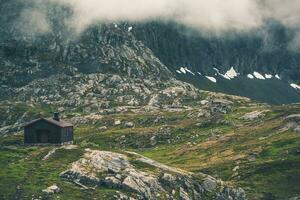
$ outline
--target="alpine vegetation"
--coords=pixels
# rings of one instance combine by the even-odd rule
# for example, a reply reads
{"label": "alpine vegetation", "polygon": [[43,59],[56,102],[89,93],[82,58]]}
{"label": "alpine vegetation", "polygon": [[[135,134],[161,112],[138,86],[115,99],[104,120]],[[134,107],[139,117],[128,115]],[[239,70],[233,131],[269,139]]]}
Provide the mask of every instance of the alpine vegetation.
{"label": "alpine vegetation", "polygon": [[131,200],[273,200],[298,200],[300,196],[299,182],[300,178],[300,58],[298,38],[300,5],[296,0],[285,2],[274,0],[115,0],[0,0],[0,199],[11,200],[94,199]]}

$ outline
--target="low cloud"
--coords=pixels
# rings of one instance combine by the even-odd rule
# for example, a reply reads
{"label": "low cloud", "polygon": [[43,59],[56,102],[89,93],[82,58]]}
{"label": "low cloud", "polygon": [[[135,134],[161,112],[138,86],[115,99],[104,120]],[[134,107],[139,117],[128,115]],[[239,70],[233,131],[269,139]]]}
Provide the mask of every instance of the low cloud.
{"label": "low cloud", "polygon": [[263,4],[263,10],[265,17],[274,19],[280,22],[284,25],[291,28],[300,28],[300,1],[298,0],[291,0],[287,1],[277,0],[264,0],[262,6]]}
{"label": "low cloud", "polygon": [[68,6],[73,10],[74,14],[70,22],[71,25],[78,30],[83,30],[87,27],[96,22],[106,22],[125,21],[138,22],[158,19],[178,22],[204,31],[231,31],[229,30],[243,31],[259,27],[263,22],[263,17],[259,7],[256,1],[250,0],[165,0],[83,0],[51,0],[54,2]]}
{"label": "low cloud", "polygon": [[246,32],[262,28],[267,20],[273,20],[278,22],[295,32],[295,42],[291,45],[291,49],[300,49],[300,12],[300,0],[289,0],[288,2],[280,0],[31,0],[34,4],[30,14],[27,10],[25,14],[30,16],[30,23],[37,26],[40,32],[49,31],[49,26],[47,23],[43,7],[55,4],[64,6],[72,10],[72,15],[67,21],[67,25],[78,33],[80,33],[93,24],[101,22],[116,22],[121,21],[136,22],[140,22],[156,20],[167,21],[173,21],[196,29],[203,33],[213,34],[215,33],[220,34],[231,31],[238,32]]}
{"label": "low cloud", "polygon": [[28,2],[27,6],[21,11],[19,20],[16,21],[16,26],[21,33],[25,35],[28,35],[35,36],[47,33],[51,31],[51,27],[48,20],[47,13],[48,5],[46,4],[41,4],[40,1],[33,0],[30,2]]}

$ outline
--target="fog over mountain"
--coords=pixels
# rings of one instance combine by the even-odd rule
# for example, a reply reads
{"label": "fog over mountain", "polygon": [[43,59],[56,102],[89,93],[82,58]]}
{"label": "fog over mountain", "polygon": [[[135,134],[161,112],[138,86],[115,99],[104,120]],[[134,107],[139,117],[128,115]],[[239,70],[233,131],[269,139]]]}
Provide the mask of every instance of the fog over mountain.
{"label": "fog over mountain", "polygon": [[58,3],[62,3],[72,7],[74,11],[74,15],[72,19],[72,24],[78,28],[82,28],[96,21],[114,21],[118,20],[135,21],[140,21],[156,19],[171,20],[194,27],[206,30],[214,30],[214,31],[235,29],[236,30],[244,30],[260,26],[262,22],[262,17],[257,4],[253,3],[255,1],[243,0],[231,0],[226,2],[218,0],[209,1],[181,0],[142,0],[127,0],[123,1],[115,0],[110,1],[98,0],[79,1],[66,0],[62,1],[55,1]]}
{"label": "fog over mountain", "polygon": [[[19,0],[1,0],[0,12],[4,14],[0,16],[0,40],[3,74],[8,74],[6,69],[11,70],[15,74],[14,66],[18,66],[23,71],[31,71],[36,62],[35,57],[40,58],[39,62],[46,64],[44,76],[52,70],[55,74],[56,68],[61,69],[57,63],[69,64],[89,72],[111,72],[121,62],[114,64],[104,64],[99,61],[99,55],[106,59],[106,54],[99,54],[89,47],[83,59],[71,55],[73,50],[84,37],[87,41],[82,44],[96,45],[100,52],[105,52],[98,45],[99,41],[111,41],[115,45],[128,44],[121,38],[129,36],[140,42],[152,51],[155,56],[179,79],[193,84],[204,90],[214,91],[249,97],[259,101],[278,104],[283,103],[299,102],[300,93],[295,84],[300,85],[300,53],[299,49],[300,39],[298,5],[297,1],[289,1],[289,5],[278,1],[253,1],[243,0],[239,1],[231,0],[224,2],[216,0],[211,1],[175,0],[145,1],[127,0],[117,1],[89,0],[85,1],[69,0],[31,0],[27,1]],[[240,75],[233,80],[227,80],[218,73],[225,74],[232,68]],[[266,80],[254,80],[247,78],[255,72],[273,77]],[[35,79],[25,75],[21,77],[28,82],[16,81],[19,86]],[[194,73],[183,74],[177,73],[182,67],[186,67]],[[217,83],[211,83],[205,76],[217,78]],[[22,61],[27,58],[29,64],[18,63],[18,58]],[[9,79],[6,75],[4,82],[10,84]],[[45,56],[44,51],[49,51],[51,56]],[[277,74],[280,79],[274,78]],[[133,67],[127,63],[126,66]]]}
{"label": "fog over mountain", "polygon": [[[90,73],[100,72],[110,72],[121,63],[109,64],[103,63],[107,56],[99,42],[103,45],[108,41],[114,46],[128,44],[121,38],[132,37],[132,41],[137,41],[149,48],[153,53],[178,79],[191,83],[204,90],[214,91],[249,97],[259,101],[278,104],[283,103],[299,102],[300,94],[298,87],[300,83],[300,42],[299,5],[298,1],[290,0],[288,4],[275,0],[238,0],[229,0],[225,1],[215,0],[208,1],[198,0],[112,0],[108,1],[100,0],[88,0],[84,1],[74,0],[1,0],[0,12],[4,14],[0,15],[0,55],[2,59],[2,74],[8,74],[6,69],[11,70],[11,77],[15,75],[14,67],[18,66],[22,72],[30,72],[37,63],[45,63],[45,70],[43,75],[48,75],[50,71],[56,72],[60,68],[58,63],[64,64],[68,63]],[[76,48],[85,49],[77,44],[85,38],[84,45],[96,46],[98,50],[89,47],[82,59],[72,50]],[[224,79],[219,73],[225,74],[232,68],[240,75],[233,80]],[[16,85],[21,85],[41,76],[36,73],[36,77],[23,75],[21,79],[16,79]],[[265,80],[249,79],[255,71],[272,78]],[[186,67],[194,73],[177,73],[182,67]],[[3,84],[12,84],[9,77],[5,75]],[[205,76],[217,78],[217,83],[210,82]],[[29,60],[27,64],[21,63],[25,59]],[[132,68],[131,64],[125,63],[127,67]],[[45,51],[51,55],[45,57]],[[274,78],[277,74],[280,79]]]}
{"label": "fog over mountain", "polygon": [[293,49],[297,49],[300,44],[299,34],[300,22],[300,2],[296,0],[291,0],[287,3],[279,0],[229,0],[225,1],[219,0],[128,0],[87,0],[83,1],[79,0],[49,0],[45,1],[35,0],[31,0],[31,5],[23,11],[23,19],[27,18],[31,26],[35,27],[35,30],[44,32],[49,31],[49,27],[45,10],[48,5],[59,4],[71,8],[72,14],[66,23],[80,33],[88,27],[96,22],[114,22],[118,21],[141,22],[156,20],[169,21],[173,21],[194,28],[207,35],[216,34],[221,34],[225,32],[246,32],[262,28],[267,21],[274,20],[282,24],[291,30],[294,38],[291,44]]}

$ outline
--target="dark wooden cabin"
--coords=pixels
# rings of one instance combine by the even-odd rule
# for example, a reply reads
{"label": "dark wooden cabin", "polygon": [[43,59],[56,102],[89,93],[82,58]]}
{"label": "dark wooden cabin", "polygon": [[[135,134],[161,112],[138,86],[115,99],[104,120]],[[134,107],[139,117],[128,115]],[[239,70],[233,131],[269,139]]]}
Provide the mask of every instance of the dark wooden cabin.
{"label": "dark wooden cabin", "polygon": [[53,118],[43,118],[37,119],[29,123],[24,126],[24,143],[27,144],[62,144],[71,144],[73,141],[73,125],[67,122],[60,120],[59,115],[59,113],[54,113],[54,114]]}

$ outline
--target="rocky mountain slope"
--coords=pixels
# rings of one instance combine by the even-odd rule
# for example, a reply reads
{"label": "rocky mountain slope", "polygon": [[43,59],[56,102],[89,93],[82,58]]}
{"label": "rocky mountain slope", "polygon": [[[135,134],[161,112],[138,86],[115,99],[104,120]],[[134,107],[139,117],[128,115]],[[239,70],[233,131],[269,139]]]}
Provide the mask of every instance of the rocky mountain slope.
{"label": "rocky mountain slope", "polygon": [[[278,104],[299,102],[300,98],[298,66],[299,61],[297,52],[289,51],[288,46],[290,37],[287,30],[279,25],[271,22],[266,26],[270,37],[265,38],[261,37],[261,33],[252,34],[234,34],[221,37],[205,37],[196,32],[185,27],[170,23],[161,23],[157,22],[138,24],[121,23],[94,25],[78,36],[67,23],[68,18],[73,14],[69,9],[49,3],[40,8],[46,15],[40,16],[41,20],[36,22],[31,15],[36,13],[31,10],[35,5],[33,1],[24,2],[19,0],[10,1],[2,0],[1,4],[2,14],[0,20],[0,76],[0,95],[2,99],[12,96],[16,96],[15,88],[23,87],[35,80],[46,78],[60,74],[66,74],[71,77],[79,74],[107,73],[142,79],[170,79],[174,77],[192,84],[201,89],[248,97],[258,101]],[[230,72],[231,67],[237,75],[231,78],[225,75]]]}
{"label": "rocky mountain slope", "polygon": [[51,116],[47,107],[20,103],[1,105],[1,111],[7,110],[6,116],[13,122],[12,127],[0,131],[4,134],[0,138],[1,164],[0,199],[82,199],[132,199],[201,199],[235,199],[297,199],[300,193],[299,188],[299,120],[300,106],[296,105],[271,107],[266,105],[256,104],[246,99],[211,93],[207,93],[203,100],[190,101],[189,105],[178,107],[155,106],[151,107],[143,106],[118,107],[114,109],[93,110],[85,112],[74,110],[67,110],[61,113],[65,120],[75,123],[75,146],[55,147],[48,146],[42,147],[27,147],[23,145],[22,127],[22,122],[40,116]]}
{"label": "rocky mountain slope", "polygon": [[[299,102],[300,98],[300,92],[298,87],[300,78],[299,71],[299,52],[290,49],[292,35],[290,34],[289,30],[274,22],[270,22],[266,24],[263,30],[247,33],[235,33],[221,34],[217,36],[213,35],[202,35],[197,31],[172,23],[149,22],[145,24],[139,24],[135,25],[133,31],[135,36],[151,49],[154,53],[171,71],[175,73],[179,79],[192,83],[198,87],[205,90],[217,91],[237,95],[249,97],[258,101],[276,104]],[[234,77],[223,76],[227,73],[230,73],[232,67],[238,75]],[[187,67],[191,73],[179,69]],[[215,82],[206,77],[214,77]],[[256,77],[257,72],[261,75]]]}
{"label": "rocky mountain slope", "polygon": [[278,74],[284,79],[290,80],[299,83],[299,53],[289,49],[289,45],[292,37],[289,33],[288,29],[275,22],[270,22],[265,25],[265,37],[261,37],[260,32],[240,33],[231,33],[215,36],[213,34],[206,36],[194,30],[172,23],[165,23],[153,22],[145,24],[138,24],[134,29],[135,35],[154,51],[157,56],[168,66],[175,68],[179,66],[185,66],[203,73],[212,73],[212,67],[217,67],[224,73],[233,66],[241,73],[246,75],[255,71],[261,72],[263,74]]}

